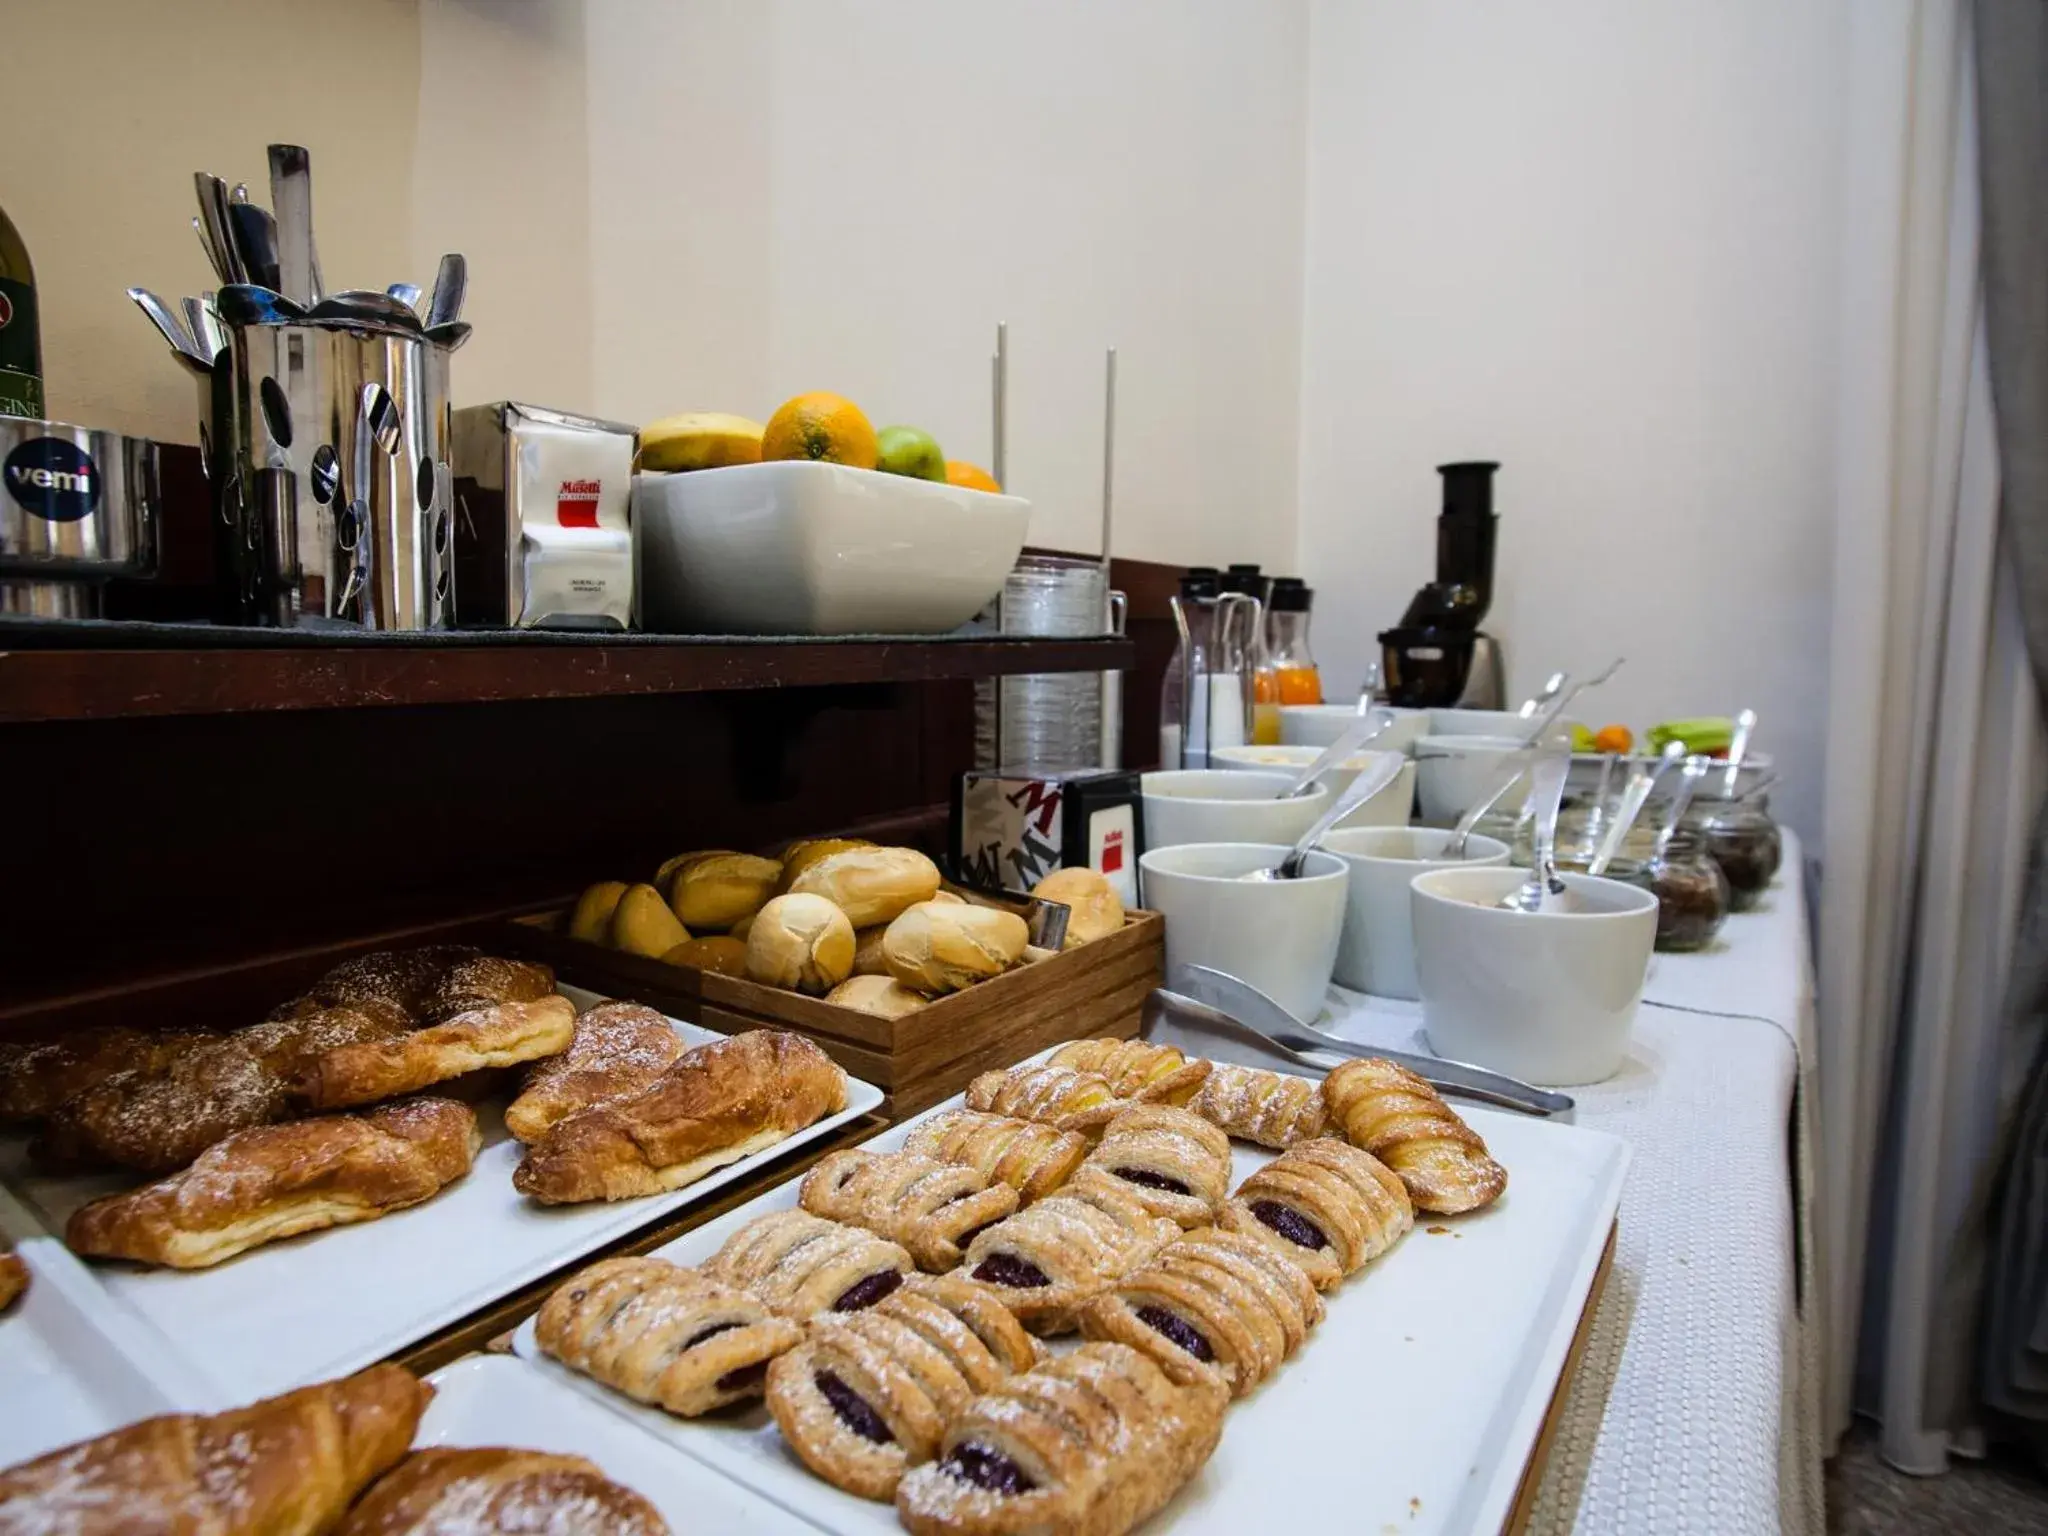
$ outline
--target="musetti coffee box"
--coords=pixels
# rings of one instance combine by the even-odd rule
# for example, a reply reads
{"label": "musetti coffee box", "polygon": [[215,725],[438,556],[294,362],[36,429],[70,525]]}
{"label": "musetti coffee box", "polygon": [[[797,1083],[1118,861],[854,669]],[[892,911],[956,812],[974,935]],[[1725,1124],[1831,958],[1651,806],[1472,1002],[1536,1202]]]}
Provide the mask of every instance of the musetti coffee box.
{"label": "musetti coffee box", "polygon": [[1139,774],[1125,770],[996,768],[963,772],[956,781],[951,806],[951,843],[959,876],[968,882],[1024,892],[1058,868],[1079,866],[1093,867],[1110,881],[1127,907],[1138,905],[1137,864],[1142,850]]}

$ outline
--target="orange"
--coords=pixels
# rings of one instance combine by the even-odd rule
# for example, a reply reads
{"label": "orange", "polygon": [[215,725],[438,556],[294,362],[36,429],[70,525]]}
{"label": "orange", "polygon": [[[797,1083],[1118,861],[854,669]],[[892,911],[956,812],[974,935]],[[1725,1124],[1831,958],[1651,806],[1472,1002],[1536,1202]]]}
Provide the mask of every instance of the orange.
{"label": "orange", "polygon": [[992,475],[978,466],[969,462],[948,459],[945,465],[947,482],[952,485],[989,492],[1000,493],[1002,489]]}
{"label": "orange", "polygon": [[849,400],[829,392],[813,392],[796,397],[782,404],[768,421],[761,440],[761,459],[827,461],[864,469],[876,468],[879,452],[877,434],[864,413]]}
{"label": "orange", "polygon": [[1632,732],[1625,725],[1607,725],[1594,735],[1594,750],[1601,753],[1628,754],[1633,746]]}

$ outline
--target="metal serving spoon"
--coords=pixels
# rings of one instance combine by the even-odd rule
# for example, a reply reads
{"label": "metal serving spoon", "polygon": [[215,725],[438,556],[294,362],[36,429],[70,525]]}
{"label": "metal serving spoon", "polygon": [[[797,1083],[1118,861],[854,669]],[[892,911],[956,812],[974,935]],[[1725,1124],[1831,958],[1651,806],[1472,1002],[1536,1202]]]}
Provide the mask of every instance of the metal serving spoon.
{"label": "metal serving spoon", "polygon": [[1555,865],[1556,823],[1571,759],[1567,751],[1546,751],[1532,764],[1530,802],[1536,816],[1532,867],[1528,879],[1498,901],[1501,908],[1530,913],[1561,913],[1577,909],[1570,891],[1557,876]]}
{"label": "metal serving spoon", "polygon": [[1275,799],[1290,799],[1302,793],[1348,758],[1351,754],[1390,728],[1393,719],[1390,715],[1378,718],[1369,712],[1362,711],[1356,721],[1348,726],[1335,740],[1298,773],[1277,795]]}
{"label": "metal serving spoon", "polygon": [[1517,762],[1511,771],[1487,794],[1468,808],[1458,821],[1440,856],[1445,859],[1464,859],[1467,844],[1479,821],[1527,775],[1528,769],[1525,763]]}
{"label": "metal serving spoon", "polygon": [[1537,718],[1524,739],[1530,745],[1539,744],[1550,727],[1566,708],[1586,689],[1600,686],[1610,679],[1625,662],[1626,657],[1617,657],[1604,671],[1594,677],[1573,685],[1561,692]]}
{"label": "metal serving spoon", "polygon": [[1540,692],[1522,704],[1517,712],[1521,719],[1531,719],[1541,712],[1569,682],[1569,675],[1561,671],[1551,674]]}
{"label": "metal serving spoon", "polygon": [[1360,772],[1317,821],[1309,827],[1278,866],[1250,871],[1236,878],[1250,882],[1267,882],[1300,878],[1306,856],[1326,834],[1362,803],[1395,781],[1406,764],[1406,759],[1397,756],[1376,763]]}
{"label": "metal serving spoon", "polygon": [[1627,835],[1665,772],[1686,755],[1682,743],[1669,742],[1655,763],[1638,764],[1632,771],[1623,791],[1620,803],[1587,869],[1588,875],[1601,876],[1621,848]]}

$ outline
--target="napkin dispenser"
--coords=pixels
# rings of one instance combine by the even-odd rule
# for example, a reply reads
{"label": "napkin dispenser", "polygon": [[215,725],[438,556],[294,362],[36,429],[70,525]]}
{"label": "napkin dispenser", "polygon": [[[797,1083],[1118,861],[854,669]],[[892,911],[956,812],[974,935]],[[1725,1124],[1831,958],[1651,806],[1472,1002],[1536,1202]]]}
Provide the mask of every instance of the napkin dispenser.
{"label": "napkin dispenser", "polygon": [[463,627],[625,630],[632,624],[635,595],[629,496],[637,433],[630,426],[516,402],[502,401],[453,412],[453,468],[455,495],[456,622]]}
{"label": "napkin dispenser", "polygon": [[996,768],[964,771],[955,781],[950,815],[951,849],[955,868],[967,882],[1014,891],[1026,891],[1061,867],[1092,867],[1107,878],[1127,908],[1138,906],[1137,865],[1143,849],[1139,774],[1120,770]]}

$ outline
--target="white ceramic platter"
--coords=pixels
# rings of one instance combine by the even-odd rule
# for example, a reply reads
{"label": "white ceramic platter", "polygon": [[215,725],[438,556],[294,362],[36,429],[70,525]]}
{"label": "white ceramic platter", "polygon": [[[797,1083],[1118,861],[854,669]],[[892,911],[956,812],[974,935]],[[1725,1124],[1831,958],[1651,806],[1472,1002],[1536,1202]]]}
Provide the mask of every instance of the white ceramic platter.
{"label": "white ceramic platter", "polygon": [[608,1478],[634,1490],[654,1505],[677,1536],[690,1532],[738,1533],[742,1536],[793,1536],[816,1528],[688,1458],[677,1456],[613,1415],[563,1392],[522,1362],[502,1356],[470,1356],[428,1377],[436,1391],[415,1437],[414,1448],[483,1446],[516,1447],[583,1456],[598,1465]]}
{"label": "white ceramic platter", "polygon": [[[1510,1173],[1509,1191],[1494,1207],[1466,1218],[1426,1219],[1388,1254],[1326,1295],[1328,1315],[1297,1356],[1248,1399],[1232,1405],[1218,1453],[1147,1530],[1234,1536],[1253,1531],[1466,1532],[1498,1530],[1506,1518],[1589,1295],[1615,1216],[1629,1155],[1626,1143],[1608,1134],[1460,1106]],[[529,1320],[518,1330],[514,1349],[534,1366],[798,1515],[836,1532],[897,1531],[893,1508],[846,1495],[808,1473],[784,1444],[764,1408],[688,1422],[636,1404],[543,1356]],[[699,1263],[752,1217],[796,1204],[795,1180],[657,1250],[678,1263]],[[1240,1180],[1275,1154],[1236,1142],[1234,1175]],[[915,1119],[871,1140],[874,1151],[899,1148]],[[958,1106],[955,1098],[916,1119]]]}
{"label": "white ceramic platter", "polygon": [[[502,1101],[477,1104],[483,1146],[469,1174],[425,1204],[369,1222],[311,1233],[261,1247],[212,1268],[187,1272],[98,1263],[88,1269],[106,1295],[151,1326],[183,1376],[180,1407],[212,1410],[350,1372],[379,1360],[552,1271],[753,1173],[760,1165],[880,1105],[883,1094],[871,1085],[849,1077],[846,1109],[681,1190],[642,1199],[545,1208],[515,1191],[510,1180],[523,1148],[502,1126]],[[22,1141],[0,1145],[0,1175],[50,1234],[61,1234],[70,1213],[89,1200],[127,1186],[123,1177],[42,1178],[27,1167]],[[670,1020],[691,1045],[722,1038],[714,1032]],[[580,1010],[598,999],[597,994],[563,987]]]}

